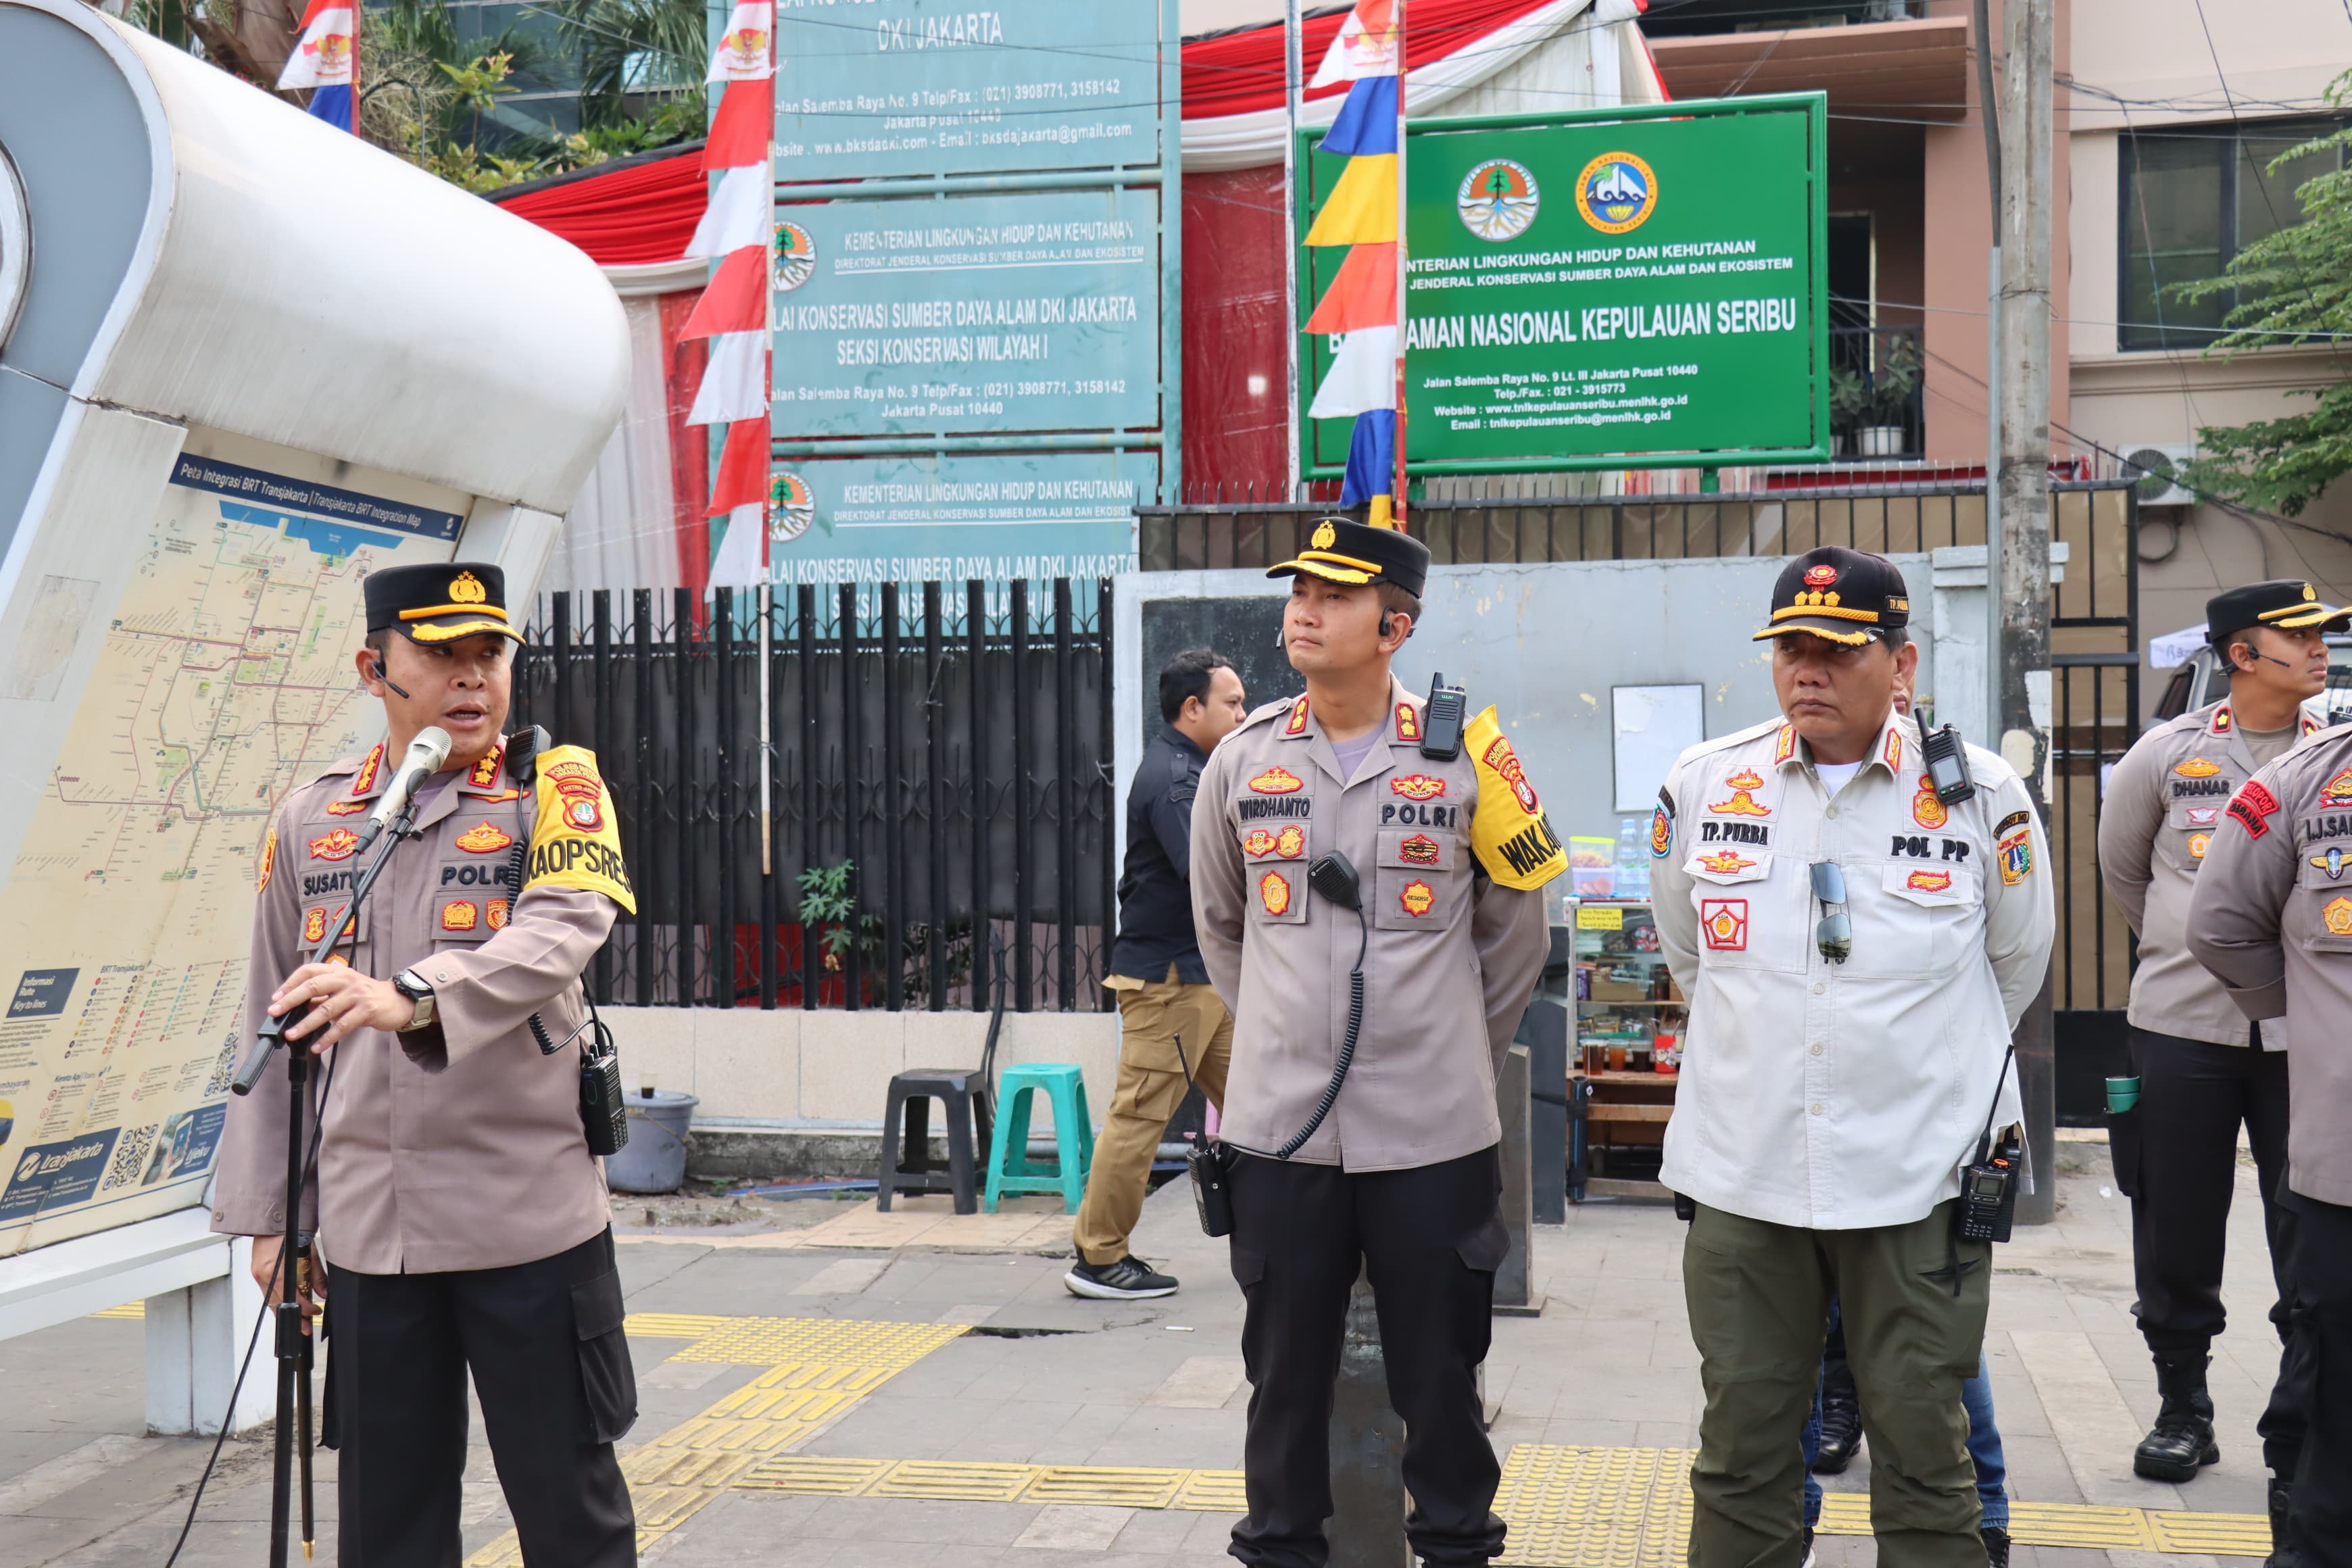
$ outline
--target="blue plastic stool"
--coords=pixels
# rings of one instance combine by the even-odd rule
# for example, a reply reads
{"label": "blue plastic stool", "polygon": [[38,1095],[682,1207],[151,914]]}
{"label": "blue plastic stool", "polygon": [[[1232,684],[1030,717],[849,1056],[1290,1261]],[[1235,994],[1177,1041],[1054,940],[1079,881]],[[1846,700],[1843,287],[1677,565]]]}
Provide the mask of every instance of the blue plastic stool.
{"label": "blue plastic stool", "polygon": [[[998,1087],[998,1108],[989,1161],[982,1212],[997,1213],[1002,1194],[1058,1191],[1064,1195],[1066,1214],[1076,1215],[1080,1205],[1093,1153],[1093,1138],[1081,1068],[1070,1064],[1024,1063],[1004,1068]],[[1049,1096],[1058,1150],[1053,1172],[1033,1164],[1027,1157],[1032,1095],[1041,1092]]]}

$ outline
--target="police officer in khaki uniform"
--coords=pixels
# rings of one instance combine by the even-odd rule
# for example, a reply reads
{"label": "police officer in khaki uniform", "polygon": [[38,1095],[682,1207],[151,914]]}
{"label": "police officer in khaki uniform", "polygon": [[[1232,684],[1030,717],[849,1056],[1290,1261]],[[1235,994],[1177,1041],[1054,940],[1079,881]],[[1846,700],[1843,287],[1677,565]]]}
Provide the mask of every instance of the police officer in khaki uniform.
{"label": "police officer in khaki uniform", "polygon": [[[1239,1156],[1232,1174],[1232,1268],[1248,1300],[1243,1345],[1252,1389],[1244,1456],[1249,1513],[1234,1530],[1232,1554],[1247,1564],[1322,1568],[1330,1511],[1328,1424],[1348,1300],[1362,1264],[1377,1298],[1391,1397],[1406,1427],[1402,1479],[1415,1503],[1405,1531],[1419,1558],[1434,1564],[1484,1563],[1502,1551],[1505,1526],[1490,1510],[1500,1471],[1482,1427],[1475,1374],[1488,1347],[1493,1277],[1507,1248],[1498,1209],[1496,1071],[1539,975],[1548,945],[1539,889],[1567,861],[1492,708],[1472,719],[1452,760],[1424,753],[1426,707],[1390,674],[1391,660],[1419,621],[1428,550],[1402,532],[1327,518],[1310,533],[1310,548],[1268,573],[1293,577],[1282,636],[1306,692],[1256,710],[1209,755],[1192,816],[1192,888],[1203,961],[1234,1019],[1222,1137]],[[1310,887],[1309,868],[1336,852],[1352,868],[1360,915]],[[1360,1029],[1351,1023],[1352,971],[1363,977]],[[1353,1040],[1349,1069],[1332,1100],[1336,1065]]]}
{"label": "police officer in khaki uniform", "polygon": [[[2156,1364],[2162,1408],[2134,1456],[2135,1471],[2152,1479],[2184,1482],[2219,1458],[2206,1380],[2210,1342],[2222,1331],[2224,1245],[2242,1124],[2255,1157],[2278,1298],[2271,1315],[2284,1340],[2293,1292],[2275,1191],[2286,1157],[2288,1066],[2283,1028],[2251,1025],[2189,952],[2186,929],[2191,892],[2229,799],[2254,773],[2317,726],[2299,706],[2324,689],[2328,656],[2321,633],[2342,625],[2347,614],[2319,601],[2310,584],[2291,580],[2250,584],[2213,596],[2206,609],[2210,644],[2231,665],[2230,698],[2150,728],[2116,765],[2102,802],[2097,847],[2104,881],[2139,938],[2128,1009],[2130,1070],[2140,1081],[2137,1107],[2111,1119],[2116,1182],[2132,1200],[2137,1321]],[[2259,1424],[2277,1512],[2298,1457],[2297,1358],[2284,1356],[2271,1401]]]}
{"label": "police officer in khaki uniform", "polygon": [[[635,1420],[635,1402],[602,1169],[584,1141],[575,1033],[588,1018],[580,976],[621,909],[634,910],[610,803],[590,752],[564,746],[534,756],[528,785],[505,738],[513,643],[499,567],[459,563],[383,569],[364,580],[368,637],[353,659],[361,682],[384,704],[388,740],[292,792],[276,816],[261,853],[245,1026],[309,1008],[287,1036],[324,1058],[311,1078],[321,1133],[303,1218],[321,1263],[311,1277],[326,1299],[327,1383],[323,1440],[339,1451],[340,1561],[346,1567],[457,1563],[470,1373],[526,1563],[536,1568],[614,1568],[635,1562],[633,1512],[613,1446]],[[284,1215],[286,1077],[273,1071],[247,1098],[231,1100],[215,1199],[214,1229],[255,1237],[254,1275],[273,1300]],[[446,767],[416,792],[415,838],[394,848],[350,941],[328,964],[303,961],[341,913],[357,876],[359,831],[415,735],[436,724],[453,739]]]}
{"label": "police officer in khaki uniform", "polygon": [[2352,1014],[2352,730],[2338,727],[2308,739],[2255,773],[2231,800],[2197,878],[2186,924],[2189,947],[2251,1021],[2284,1021],[2292,1086],[2284,1175],[2275,1200],[2293,1218],[2287,1233],[2296,1298],[2294,1348],[2312,1369],[2301,1394],[2305,1427],[2284,1531],[2275,1527],[2274,1556],[2299,1552],[2304,1568],[2352,1568],[2352,1046],[2345,1028]]}

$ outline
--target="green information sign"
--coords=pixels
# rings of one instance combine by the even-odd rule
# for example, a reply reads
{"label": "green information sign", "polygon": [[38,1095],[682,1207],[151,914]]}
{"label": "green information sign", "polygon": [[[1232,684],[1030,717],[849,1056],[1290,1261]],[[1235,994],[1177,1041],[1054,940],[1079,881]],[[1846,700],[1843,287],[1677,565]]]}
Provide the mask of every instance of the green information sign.
{"label": "green information sign", "polygon": [[[1409,124],[1406,145],[1408,271],[1405,310],[1408,466],[1416,475],[1818,461],[1828,458],[1825,97],[1810,93]],[[1343,471],[1351,420],[1305,421],[1305,467],[1316,478]],[[1300,163],[1301,235],[1348,161],[1313,152],[1320,133],[1308,133]],[[1339,268],[1343,249],[1301,250],[1300,322]],[[1330,365],[1330,339],[1311,336],[1301,357],[1304,407]]]}

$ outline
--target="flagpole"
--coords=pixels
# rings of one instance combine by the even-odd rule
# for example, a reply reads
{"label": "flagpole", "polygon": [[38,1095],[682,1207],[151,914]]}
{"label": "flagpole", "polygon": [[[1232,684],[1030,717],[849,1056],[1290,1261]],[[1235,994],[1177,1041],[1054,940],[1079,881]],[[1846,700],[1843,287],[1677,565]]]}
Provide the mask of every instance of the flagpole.
{"label": "flagpole", "polygon": [[1286,133],[1284,142],[1285,307],[1286,312],[1286,484],[1285,501],[1295,504],[1300,499],[1302,428],[1299,383],[1301,375],[1297,216],[1297,156],[1303,72],[1299,0],[1286,0],[1284,50]]}
{"label": "flagpole", "polygon": [[1406,336],[1408,316],[1406,285],[1408,269],[1407,203],[1407,0],[1394,0],[1393,18],[1396,78],[1396,175],[1397,206],[1395,231],[1396,293],[1396,353],[1393,387],[1394,431],[1392,510],[1393,527],[1407,532]]}

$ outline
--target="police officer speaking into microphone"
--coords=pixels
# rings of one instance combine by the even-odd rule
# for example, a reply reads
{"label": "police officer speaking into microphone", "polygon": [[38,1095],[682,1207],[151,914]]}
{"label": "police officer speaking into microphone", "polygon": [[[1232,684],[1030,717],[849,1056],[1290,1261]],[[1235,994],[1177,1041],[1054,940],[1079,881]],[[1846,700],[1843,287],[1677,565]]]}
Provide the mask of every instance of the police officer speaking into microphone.
{"label": "police officer speaking into microphone", "polygon": [[[347,1568],[457,1563],[470,1373],[526,1563],[542,1568],[613,1568],[635,1562],[633,1513],[613,1447],[634,1421],[635,1399],[603,1174],[583,1129],[580,1032],[589,1017],[580,975],[621,909],[634,910],[611,807],[590,752],[566,746],[525,757],[528,737],[504,737],[514,643],[499,567],[458,563],[383,569],[364,580],[367,642],[353,657],[361,682],[383,703],[388,739],[293,792],[279,809],[262,852],[246,1016],[248,1038],[268,1016],[299,1016],[287,1037],[323,1058],[311,1079],[320,1133],[302,1226],[314,1236],[310,1285],[324,1296],[328,1371],[323,1439],[339,1453],[340,1562]],[[276,1072],[230,1105],[212,1217],[215,1230],[255,1237],[254,1274],[273,1298],[284,1214],[288,1085]],[[341,915],[356,874],[360,832],[413,738],[436,725],[451,738],[446,765],[416,791],[415,839],[394,848],[347,943],[326,964],[302,962]]]}
{"label": "police officer speaking into microphone", "polygon": [[[2288,1060],[2284,1020],[2249,1021],[2189,949],[2188,918],[2196,881],[2231,798],[2255,773],[2318,726],[2300,707],[2324,689],[2329,660],[2322,632],[2342,627],[2347,613],[2319,601],[2310,584],[2291,580],[2244,584],[2214,596],[2207,605],[2210,644],[2230,664],[2230,697],[2148,729],[2116,765],[2102,798],[2097,847],[2104,881],[2139,938],[2128,1010],[2131,1075],[2138,1079],[2137,1103],[2110,1120],[2116,1184],[2131,1197],[2137,1323],[2155,1361],[2162,1408],[2134,1456],[2135,1471],[2149,1479],[2182,1483],[2220,1458],[2206,1378],[2211,1342],[2224,1330],[2223,1256],[2242,1124],[2253,1154],[2279,1299],[2271,1314],[2284,1339],[2294,1296],[2278,1184],[2287,1161]],[[2281,1516],[2302,1443],[2298,1359],[2286,1355],[2259,1427],[2272,1481],[2272,1513]]]}
{"label": "police officer speaking into microphone", "polygon": [[1496,1070],[1539,975],[1548,946],[1539,889],[1567,860],[1491,708],[1467,721],[1458,690],[1424,703],[1391,676],[1390,663],[1420,618],[1429,551],[1402,532],[1328,518],[1315,524],[1308,549],[1268,573],[1293,577],[1282,637],[1306,692],[1256,710],[1208,756],[1192,815],[1192,889],[1205,968],[1235,1017],[1223,1112],[1234,1272],[1246,1297],[1244,1352],[1252,1389],[1244,1450],[1248,1510],[1230,1552],[1246,1564],[1321,1568],[1330,1512],[1328,1422],[1349,1298],[1362,1264],[1376,1295],[1391,1398],[1404,1424],[1403,1480],[1415,1504],[1404,1528],[1414,1552],[1428,1564],[1481,1564],[1501,1552],[1506,1531],[1491,1510],[1500,1471],[1483,1428],[1475,1373],[1488,1348],[1493,1278],[1508,1245],[1498,1212]]}

